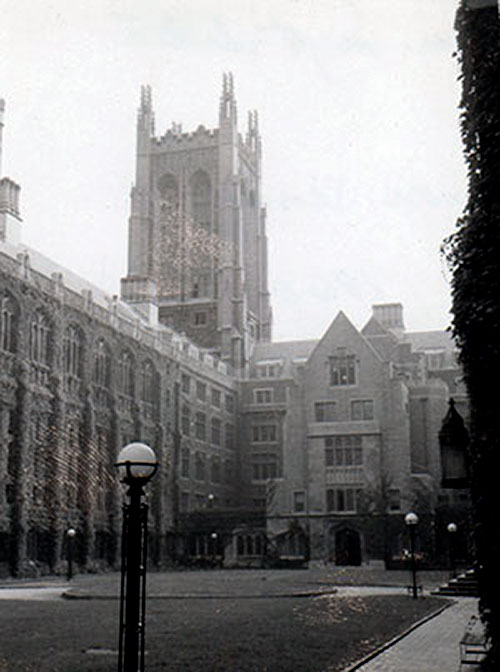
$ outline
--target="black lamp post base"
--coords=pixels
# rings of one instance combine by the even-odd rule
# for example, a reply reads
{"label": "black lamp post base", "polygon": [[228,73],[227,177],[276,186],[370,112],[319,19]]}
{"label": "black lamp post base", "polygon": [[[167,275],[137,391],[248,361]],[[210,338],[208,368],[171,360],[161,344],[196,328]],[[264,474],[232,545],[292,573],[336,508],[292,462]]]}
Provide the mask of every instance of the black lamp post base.
{"label": "black lamp post base", "polygon": [[423,586],[421,585],[408,585],[407,587],[407,591],[409,595],[412,595],[415,600],[418,596],[423,597]]}

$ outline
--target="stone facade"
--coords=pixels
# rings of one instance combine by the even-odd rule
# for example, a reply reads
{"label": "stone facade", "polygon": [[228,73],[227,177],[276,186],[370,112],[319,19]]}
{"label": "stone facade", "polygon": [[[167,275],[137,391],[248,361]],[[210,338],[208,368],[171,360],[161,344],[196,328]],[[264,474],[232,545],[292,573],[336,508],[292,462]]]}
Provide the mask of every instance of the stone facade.
{"label": "stone facade", "polygon": [[[3,553],[0,560],[19,573],[28,570],[26,562],[57,570],[64,558],[64,535],[69,526],[78,529],[77,554],[80,565],[116,564],[120,519],[121,495],[113,465],[121,446],[138,439],[152,445],[161,465],[153,485],[151,526],[155,562],[176,550],[167,551],[169,537],[176,533],[178,517],[184,511],[206,507],[209,493],[220,508],[235,506],[237,476],[235,383],[226,366],[184,338],[161,326],[154,329],[142,323],[125,304],[111,298],[107,307],[88,288],[79,293],[65,283],[63,271],[54,272],[51,278],[35,270],[41,260],[33,250],[13,257],[5,244],[0,251],[1,348],[0,427],[1,434],[0,465],[3,486],[0,492],[0,531]],[[207,403],[197,400],[193,391],[200,385],[207,387]],[[204,431],[196,431],[195,418],[204,423]],[[195,473],[195,461],[203,463],[203,472]]]}
{"label": "stone facade", "polygon": [[[320,340],[256,345],[248,379],[240,382],[242,461],[248,501],[266,512],[268,541],[285,557],[302,556],[313,561],[328,561],[340,564],[357,564],[384,561],[389,565],[396,562],[407,542],[403,521],[404,514],[413,508],[420,514],[419,541],[429,562],[446,561],[445,523],[459,520],[462,557],[467,557],[469,503],[467,490],[441,489],[441,461],[438,434],[452,394],[464,417],[467,413],[467,402],[451,338],[441,332],[406,333],[402,317],[402,305],[374,306],[374,315],[360,333],[341,311]],[[393,318],[384,319],[384,310]],[[436,528],[437,519],[443,529]]]}

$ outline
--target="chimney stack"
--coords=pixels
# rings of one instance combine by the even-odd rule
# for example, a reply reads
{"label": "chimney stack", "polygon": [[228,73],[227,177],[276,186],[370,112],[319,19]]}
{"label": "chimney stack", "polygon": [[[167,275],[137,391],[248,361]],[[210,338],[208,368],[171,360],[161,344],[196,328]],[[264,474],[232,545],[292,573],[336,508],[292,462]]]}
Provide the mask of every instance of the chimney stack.
{"label": "chimney stack", "polygon": [[374,318],[378,321],[380,325],[390,331],[399,339],[403,337],[405,330],[403,316],[403,305],[400,303],[390,303],[386,304],[378,304],[372,306],[373,314]]}

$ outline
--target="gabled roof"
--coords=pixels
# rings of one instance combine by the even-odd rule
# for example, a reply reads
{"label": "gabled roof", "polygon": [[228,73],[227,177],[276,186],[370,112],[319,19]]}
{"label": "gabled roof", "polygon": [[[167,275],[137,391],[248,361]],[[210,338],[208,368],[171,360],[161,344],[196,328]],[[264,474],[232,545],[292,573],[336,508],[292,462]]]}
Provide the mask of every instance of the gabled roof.
{"label": "gabled roof", "polygon": [[376,318],[372,316],[361,331],[362,334],[385,360],[390,360],[399,341],[395,334],[381,324]]}
{"label": "gabled roof", "polygon": [[354,325],[341,309],[335,317],[325,332],[320,340],[316,343],[315,350],[326,340],[330,337],[331,333],[341,325],[345,326],[365,344],[373,353],[378,360],[382,359],[380,355],[370,342]]}
{"label": "gabled roof", "polygon": [[361,333],[365,336],[384,336],[389,335],[390,332],[384,327],[380,323],[373,315],[361,330]]}
{"label": "gabled roof", "polygon": [[254,347],[252,358],[254,362],[277,359],[292,360],[296,358],[308,358],[318,341],[316,340],[298,340],[296,341],[285,341],[277,342],[257,343]]}
{"label": "gabled roof", "polygon": [[444,330],[437,330],[433,331],[411,332],[405,333],[403,341],[411,343],[413,350],[442,349],[449,351],[455,350],[456,346],[450,333]]}

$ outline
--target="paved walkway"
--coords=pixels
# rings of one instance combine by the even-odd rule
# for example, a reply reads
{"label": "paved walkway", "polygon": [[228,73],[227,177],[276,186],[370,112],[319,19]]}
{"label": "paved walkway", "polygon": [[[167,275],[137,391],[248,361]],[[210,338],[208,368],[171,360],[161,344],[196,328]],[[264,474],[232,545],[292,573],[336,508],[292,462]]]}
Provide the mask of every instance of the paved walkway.
{"label": "paved walkway", "polygon": [[365,672],[458,672],[460,667],[460,657],[459,644],[471,615],[477,614],[478,601],[473,598],[457,598],[456,603],[414,630],[368,662],[360,666],[352,666],[346,669],[350,671]]}

